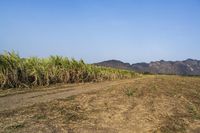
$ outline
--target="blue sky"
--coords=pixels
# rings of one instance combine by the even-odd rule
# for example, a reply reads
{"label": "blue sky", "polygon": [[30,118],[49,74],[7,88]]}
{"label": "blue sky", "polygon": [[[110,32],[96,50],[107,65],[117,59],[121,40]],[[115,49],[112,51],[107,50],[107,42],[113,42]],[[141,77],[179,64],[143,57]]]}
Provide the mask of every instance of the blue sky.
{"label": "blue sky", "polygon": [[189,58],[200,59],[200,0],[0,0],[0,52],[14,50],[20,53],[22,57],[33,56],[46,57],[50,55],[61,55],[78,59],[82,58],[88,63],[96,62],[111,59],[116,59],[131,63],[140,62],[146,62],[164,59],[165,60],[183,60]]}

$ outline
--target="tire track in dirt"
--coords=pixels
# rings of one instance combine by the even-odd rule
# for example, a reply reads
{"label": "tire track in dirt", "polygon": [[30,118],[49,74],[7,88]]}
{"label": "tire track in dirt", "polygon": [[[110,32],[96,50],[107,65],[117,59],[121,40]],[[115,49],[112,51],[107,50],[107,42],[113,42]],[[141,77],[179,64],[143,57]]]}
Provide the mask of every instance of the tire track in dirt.
{"label": "tire track in dirt", "polygon": [[76,86],[59,89],[43,91],[28,92],[23,94],[7,95],[9,96],[0,97],[0,111],[11,110],[18,108],[24,107],[26,106],[30,106],[34,104],[40,103],[47,102],[58,99],[63,99],[72,96],[78,95],[84,93],[94,92],[103,89],[108,89],[109,87],[116,86],[120,84],[125,84],[129,83],[146,78],[148,77],[142,77],[140,78],[131,79],[123,80],[113,81],[89,84],[78,85]]}

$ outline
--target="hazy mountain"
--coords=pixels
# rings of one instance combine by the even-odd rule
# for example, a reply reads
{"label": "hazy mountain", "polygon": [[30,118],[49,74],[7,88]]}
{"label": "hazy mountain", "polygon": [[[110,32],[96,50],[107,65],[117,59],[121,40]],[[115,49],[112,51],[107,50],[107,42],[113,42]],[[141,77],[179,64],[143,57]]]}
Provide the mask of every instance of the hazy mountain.
{"label": "hazy mountain", "polygon": [[129,69],[131,65],[129,63],[125,63],[121,61],[117,60],[107,60],[109,61],[104,61],[99,63],[95,63],[95,65],[103,66],[108,67],[116,68],[123,69]]}
{"label": "hazy mountain", "polygon": [[110,67],[123,69],[132,70],[139,72],[147,73],[162,74],[168,74],[185,75],[200,75],[200,62],[199,60],[187,59],[188,60],[180,61],[164,61],[164,60],[147,63],[139,63],[133,64],[125,63],[121,61],[117,60],[110,60],[97,63],[94,64],[96,65]]}

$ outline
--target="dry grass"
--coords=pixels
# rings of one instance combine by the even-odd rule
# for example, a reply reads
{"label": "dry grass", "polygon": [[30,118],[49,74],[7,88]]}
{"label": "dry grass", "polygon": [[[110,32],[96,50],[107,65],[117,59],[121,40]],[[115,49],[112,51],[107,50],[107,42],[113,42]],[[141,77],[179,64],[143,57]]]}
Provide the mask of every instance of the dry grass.
{"label": "dry grass", "polygon": [[0,132],[40,132],[79,132],[84,133],[91,132],[109,132],[134,133],[132,132],[139,133],[147,132],[154,133],[199,133],[200,131],[200,78],[190,77],[168,76],[150,76],[149,78],[138,80],[132,83],[127,84],[96,92],[81,95],[74,97],[70,97],[67,99],[62,99],[46,103],[34,105],[30,107],[22,108],[10,111],[5,111],[0,113]]}

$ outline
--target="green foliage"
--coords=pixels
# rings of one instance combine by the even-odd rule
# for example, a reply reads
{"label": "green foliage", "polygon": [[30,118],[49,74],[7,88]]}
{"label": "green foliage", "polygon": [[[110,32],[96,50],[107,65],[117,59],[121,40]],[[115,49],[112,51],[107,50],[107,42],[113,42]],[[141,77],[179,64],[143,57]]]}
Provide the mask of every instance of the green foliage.
{"label": "green foliage", "polygon": [[135,92],[136,91],[131,88],[128,88],[124,90],[124,93],[129,97],[134,95]]}
{"label": "green foliage", "polygon": [[18,54],[14,52],[6,52],[0,56],[0,84],[1,88],[9,88],[24,87],[43,86],[47,86],[51,84],[60,83],[73,83],[88,82],[92,82],[108,80],[122,79],[136,77],[136,73],[134,72],[109,68],[95,66],[93,65],[85,64],[83,60],[77,61],[74,59],[69,60],[69,59],[64,57],[58,56],[51,56],[48,58],[39,58],[35,57],[25,58],[21,58]]}

